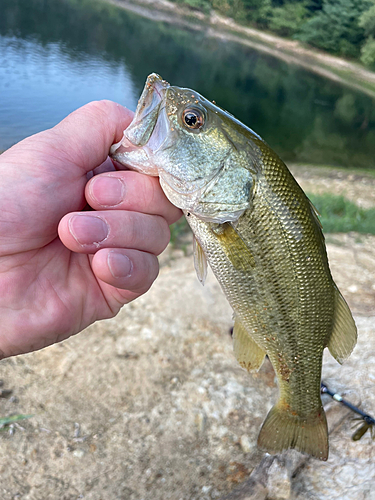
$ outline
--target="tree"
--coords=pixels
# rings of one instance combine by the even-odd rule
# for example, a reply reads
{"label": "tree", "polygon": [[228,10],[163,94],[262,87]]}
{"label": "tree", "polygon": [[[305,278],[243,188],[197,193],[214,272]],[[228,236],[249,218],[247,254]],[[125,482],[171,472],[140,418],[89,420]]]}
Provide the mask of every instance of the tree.
{"label": "tree", "polygon": [[307,17],[308,12],[304,4],[300,2],[286,3],[283,6],[272,9],[272,11],[268,26],[273,31],[283,36],[290,36],[297,32]]}
{"label": "tree", "polygon": [[372,6],[370,2],[370,4],[369,8],[362,13],[359,18],[359,26],[363,28],[366,36],[368,37],[371,36],[375,36],[375,0],[372,0]]}
{"label": "tree", "polygon": [[360,58],[361,62],[367,66],[371,67],[375,67],[375,39],[371,36],[369,37],[368,37],[364,45],[362,46],[361,51],[361,56]]}
{"label": "tree", "polygon": [[323,6],[323,0],[307,0],[306,3],[306,9],[311,12],[313,13],[318,10],[321,10]]}
{"label": "tree", "polygon": [[323,0],[323,8],[302,26],[300,32],[296,37],[301,40],[331,52],[346,56],[358,57],[360,50],[360,46],[364,42],[365,36],[364,28],[359,25],[359,19],[362,13],[367,10],[373,5],[373,0]]}
{"label": "tree", "polygon": [[375,6],[375,0],[372,0],[372,4],[369,9],[363,12],[359,19],[359,25],[364,29],[365,35],[367,38],[361,49],[361,55],[360,60],[366,65],[375,67]]}

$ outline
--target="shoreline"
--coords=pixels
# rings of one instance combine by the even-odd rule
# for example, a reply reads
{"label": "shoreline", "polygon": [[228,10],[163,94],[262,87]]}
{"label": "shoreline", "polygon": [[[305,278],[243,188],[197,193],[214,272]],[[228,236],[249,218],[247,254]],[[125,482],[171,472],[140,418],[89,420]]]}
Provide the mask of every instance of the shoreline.
{"label": "shoreline", "polygon": [[105,0],[106,2],[152,20],[167,23],[194,30],[204,31],[207,37],[241,44],[280,59],[289,64],[294,64],[343,85],[362,92],[375,99],[375,72],[366,69],[358,63],[337,57],[316,49],[307,48],[297,41],[283,38],[273,34],[240,25],[231,19],[219,15],[213,11],[207,15],[201,12],[192,10],[178,4],[173,3],[167,0]]}

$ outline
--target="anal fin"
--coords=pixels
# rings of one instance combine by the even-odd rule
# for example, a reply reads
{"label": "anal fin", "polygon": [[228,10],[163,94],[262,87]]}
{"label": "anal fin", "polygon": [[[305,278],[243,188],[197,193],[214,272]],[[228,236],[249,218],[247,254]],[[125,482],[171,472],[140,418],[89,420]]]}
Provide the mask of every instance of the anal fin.
{"label": "anal fin", "polygon": [[335,309],[333,329],[327,345],[328,348],[333,357],[341,364],[347,359],[355,347],[357,340],[357,329],[353,318],[349,308],[339,290],[336,287],[335,292]]}
{"label": "anal fin", "polygon": [[233,330],[233,344],[235,356],[240,365],[248,371],[258,371],[263,363],[266,352],[258,346],[244,327],[240,321],[236,318]]}

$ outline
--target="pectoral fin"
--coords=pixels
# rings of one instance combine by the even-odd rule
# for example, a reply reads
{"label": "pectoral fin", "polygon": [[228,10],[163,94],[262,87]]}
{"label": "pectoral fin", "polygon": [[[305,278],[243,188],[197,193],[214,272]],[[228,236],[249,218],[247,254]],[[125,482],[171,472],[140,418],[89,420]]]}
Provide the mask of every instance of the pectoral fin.
{"label": "pectoral fin", "polygon": [[333,330],[327,346],[333,357],[341,364],[348,358],[355,346],[357,341],[357,329],[351,313],[348,306],[343,297],[338,289],[335,289],[335,310]]}
{"label": "pectoral fin", "polygon": [[266,352],[258,346],[237,318],[235,321],[233,332],[233,345],[236,358],[240,365],[248,371],[258,371],[263,363]]}
{"label": "pectoral fin", "polygon": [[207,260],[202,248],[194,236],[193,241],[194,264],[196,270],[197,276],[200,282],[204,285],[207,275]]}
{"label": "pectoral fin", "polygon": [[225,223],[216,228],[212,228],[221,246],[227,257],[235,269],[239,270],[245,273],[252,273],[255,266],[255,261],[252,253],[237,231],[231,223]]}

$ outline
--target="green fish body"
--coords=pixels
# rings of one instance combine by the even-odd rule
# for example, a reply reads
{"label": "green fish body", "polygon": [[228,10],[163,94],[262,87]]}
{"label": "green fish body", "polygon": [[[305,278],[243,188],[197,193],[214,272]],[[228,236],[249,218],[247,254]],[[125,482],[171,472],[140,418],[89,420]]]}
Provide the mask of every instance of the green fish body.
{"label": "green fish body", "polygon": [[159,176],[162,188],[170,201],[183,210],[195,238],[195,264],[199,280],[204,282],[208,262],[234,311],[234,352],[239,363],[249,371],[258,371],[267,353],[277,375],[280,397],[264,422],[258,438],[258,446],[273,454],[292,447],[322,460],[328,459],[328,436],[326,419],[320,397],[320,386],[323,350],[328,347],[332,355],[341,363],[349,356],[356,343],[356,327],[349,309],[331,276],[321,227],[314,208],[283,162],[257,134],[230,115],[192,90],[170,86],[157,75],[149,75],[134,117],[121,142],[112,147],[111,154],[117,161],[147,174]]}

